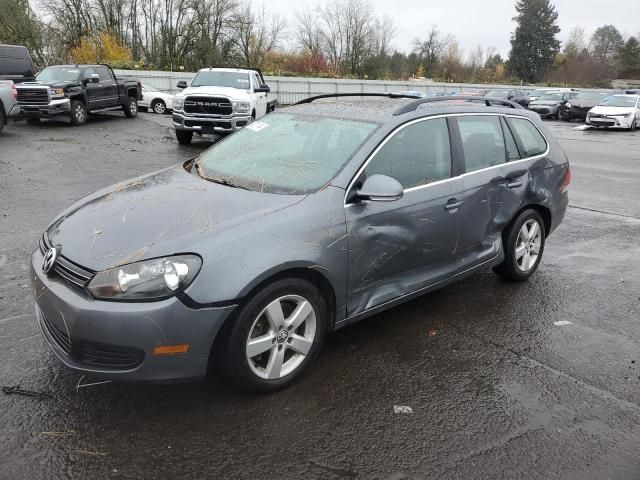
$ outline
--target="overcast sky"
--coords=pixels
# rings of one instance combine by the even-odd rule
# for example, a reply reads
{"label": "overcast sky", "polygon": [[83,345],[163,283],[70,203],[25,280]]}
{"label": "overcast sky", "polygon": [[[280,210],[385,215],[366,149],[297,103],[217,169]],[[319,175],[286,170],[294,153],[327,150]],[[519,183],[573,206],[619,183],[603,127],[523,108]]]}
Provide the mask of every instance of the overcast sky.
{"label": "overcast sky", "polygon": [[[480,44],[485,47],[495,46],[502,55],[507,56],[510,48],[510,34],[515,27],[511,19],[515,16],[515,0],[370,0],[378,14],[388,14],[396,20],[397,34],[393,42],[394,47],[403,50],[410,50],[414,38],[423,36],[432,24],[437,24],[441,32],[454,34],[465,54],[474,49]],[[563,40],[571,29],[578,25],[584,27],[589,35],[598,27],[607,24],[614,24],[625,36],[640,34],[640,0],[617,1],[587,0],[554,0],[559,13],[560,39]],[[265,4],[269,10],[278,11],[292,20],[292,12],[306,4],[313,5],[324,4],[324,0],[266,0]]]}

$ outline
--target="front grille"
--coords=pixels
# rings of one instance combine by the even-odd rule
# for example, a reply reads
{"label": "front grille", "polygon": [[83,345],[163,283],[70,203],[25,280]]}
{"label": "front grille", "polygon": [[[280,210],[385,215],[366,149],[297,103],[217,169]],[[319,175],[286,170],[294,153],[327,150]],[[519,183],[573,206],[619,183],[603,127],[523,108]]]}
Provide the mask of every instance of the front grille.
{"label": "front grille", "polygon": [[103,343],[83,340],[70,336],[68,332],[62,330],[56,326],[41,312],[42,324],[50,336],[56,344],[65,354],[75,361],[83,364],[87,366],[105,369],[122,370],[134,368],[141,364],[144,359],[144,351],[138,348],[112,345]]}
{"label": "front grille", "polygon": [[188,127],[193,127],[197,126],[204,127],[219,127],[225,129],[231,129],[232,127],[230,122],[218,121],[212,121],[194,120],[196,121],[189,120],[185,120],[184,124]]}
{"label": "front grille", "polygon": [[34,88],[20,87],[16,89],[16,97],[17,101],[24,104],[28,104],[47,105],[49,102],[49,92],[48,88]]}
{"label": "front grille", "polygon": [[[95,272],[80,266],[60,255],[57,260],[52,270],[52,272],[59,276],[73,286],[84,290],[87,285],[95,274]],[[40,238],[40,249],[43,255],[52,247],[49,241],[46,233]]]}
{"label": "front grille", "polygon": [[229,99],[222,97],[213,97],[189,96],[185,99],[184,108],[185,113],[196,114],[221,115],[231,115],[233,112],[232,105]]}

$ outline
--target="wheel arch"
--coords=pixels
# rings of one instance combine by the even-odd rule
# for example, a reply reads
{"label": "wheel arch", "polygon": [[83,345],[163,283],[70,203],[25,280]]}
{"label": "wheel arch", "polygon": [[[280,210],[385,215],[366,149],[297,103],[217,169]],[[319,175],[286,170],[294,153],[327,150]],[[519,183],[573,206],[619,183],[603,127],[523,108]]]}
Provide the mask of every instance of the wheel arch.
{"label": "wheel arch", "polygon": [[537,204],[527,204],[521,207],[514,215],[512,220],[509,225],[525,210],[529,209],[533,209],[539,213],[543,220],[545,231],[545,238],[548,237],[551,228],[552,222],[551,210],[547,207],[543,205]]}
{"label": "wheel arch", "polygon": [[132,97],[138,99],[138,91],[137,87],[129,87],[127,90],[127,97]]}

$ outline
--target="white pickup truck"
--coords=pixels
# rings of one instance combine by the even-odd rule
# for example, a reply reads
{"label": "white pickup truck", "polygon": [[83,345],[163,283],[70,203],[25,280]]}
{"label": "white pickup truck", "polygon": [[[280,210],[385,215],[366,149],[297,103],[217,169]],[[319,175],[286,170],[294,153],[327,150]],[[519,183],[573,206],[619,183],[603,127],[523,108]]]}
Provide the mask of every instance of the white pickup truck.
{"label": "white pickup truck", "polygon": [[222,68],[209,68],[198,71],[189,85],[184,81],[178,81],[177,87],[184,90],[173,98],[173,122],[178,142],[182,144],[190,144],[193,133],[206,134],[226,134],[234,132],[275,109],[277,100],[268,96],[270,90],[261,73],[257,70]]}

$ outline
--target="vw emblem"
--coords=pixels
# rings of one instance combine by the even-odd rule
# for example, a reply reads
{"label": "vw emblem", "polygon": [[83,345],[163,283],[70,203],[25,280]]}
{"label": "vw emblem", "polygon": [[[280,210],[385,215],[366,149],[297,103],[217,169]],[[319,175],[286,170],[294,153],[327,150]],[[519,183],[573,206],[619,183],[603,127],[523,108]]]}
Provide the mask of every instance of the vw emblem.
{"label": "vw emblem", "polygon": [[285,329],[281,330],[280,330],[277,335],[277,342],[280,344],[284,343],[287,339],[288,339],[289,335],[288,331]]}
{"label": "vw emblem", "polygon": [[42,267],[42,271],[46,274],[48,274],[56,263],[58,255],[58,251],[55,247],[51,247],[46,253],[43,260]]}

